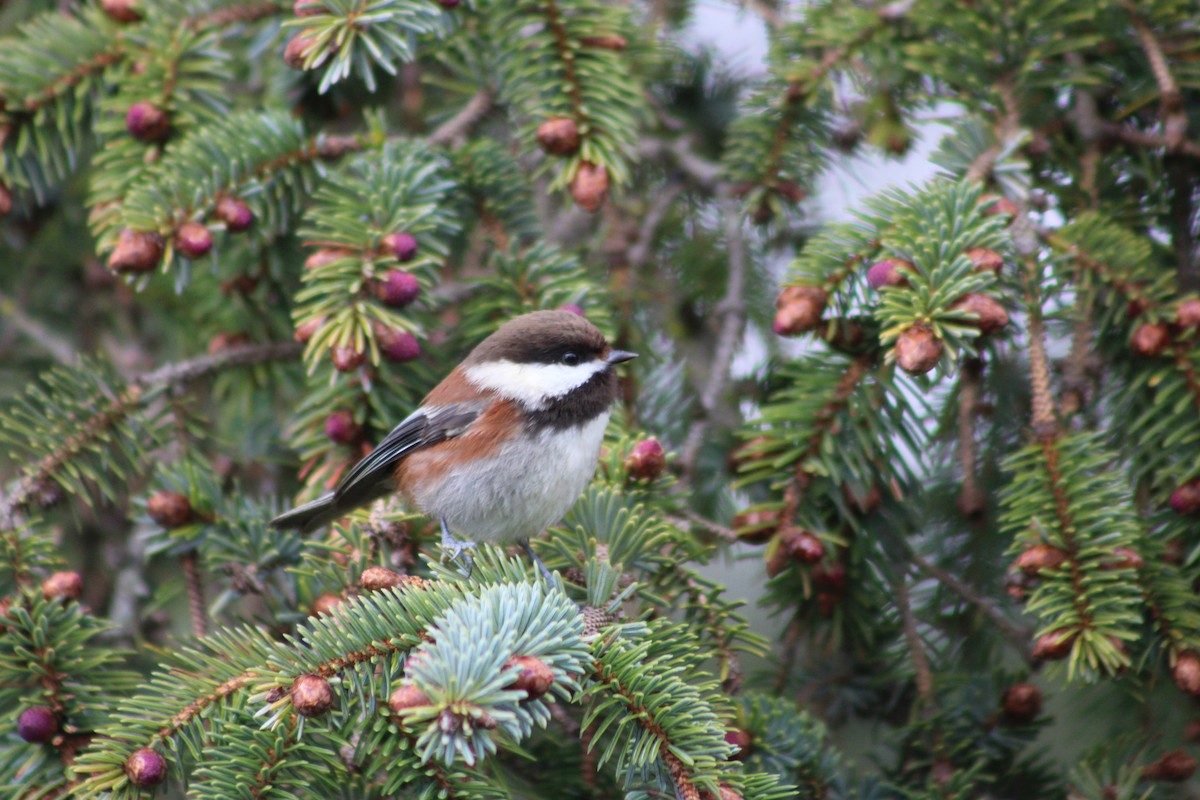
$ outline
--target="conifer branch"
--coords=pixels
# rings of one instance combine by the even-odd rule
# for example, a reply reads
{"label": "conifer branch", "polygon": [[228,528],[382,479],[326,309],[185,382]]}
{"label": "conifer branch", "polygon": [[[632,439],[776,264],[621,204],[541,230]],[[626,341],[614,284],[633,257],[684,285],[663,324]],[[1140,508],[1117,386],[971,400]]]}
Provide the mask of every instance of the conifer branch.
{"label": "conifer branch", "polygon": [[1182,105],[1182,96],[1179,86],[1172,73],[1162,46],[1135,4],[1127,0],[1123,4],[1133,26],[1150,66],[1150,70],[1159,88],[1160,114],[1163,125],[1164,136],[1168,150],[1178,148],[1186,137],[1187,114]]}
{"label": "conifer branch", "polygon": [[203,637],[207,635],[207,609],[204,594],[204,586],[200,575],[197,555],[194,551],[183,554],[180,561],[186,587],[193,634],[198,637]]}
{"label": "conifer branch", "polygon": [[280,360],[290,360],[299,356],[303,348],[298,342],[285,341],[258,343],[232,346],[220,352],[166,365],[143,375],[134,380],[137,385],[147,388],[160,386],[185,384],[228,368],[252,365]]}
{"label": "conifer branch", "polygon": [[495,96],[491,91],[486,89],[478,92],[452,117],[444,122],[427,137],[428,143],[435,146],[444,145],[455,146],[492,111],[495,103]]}
{"label": "conifer branch", "polygon": [[901,621],[901,626],[914,671],[916,688],[923,707],[923,713],[927,715],[936,710],[932,668],[918,629],[918,625],[910,600],[906,578],[902,572],[894,578],[892,586]]}
{"label": "conifer branch", "polygon": [[977,452],[975,423],[980,396],[980,388],[983,363],[980,359],[969,359],[964,362],[960,374],[957,417],[958,429],[957,449],[962,478],[958,501],[959,508],[970,516],[982,512],[985,502],[985,495],[979,484],[977,472]]}
{"label": "conifer branch", "polygon": [[13,298],[0,291],[0,319],[7,318],[14,328],[22,333],[32,342],[40,347],[62,364],[74,363],[78,355],[76,349],[65,339],[27,313],[22,306]]}

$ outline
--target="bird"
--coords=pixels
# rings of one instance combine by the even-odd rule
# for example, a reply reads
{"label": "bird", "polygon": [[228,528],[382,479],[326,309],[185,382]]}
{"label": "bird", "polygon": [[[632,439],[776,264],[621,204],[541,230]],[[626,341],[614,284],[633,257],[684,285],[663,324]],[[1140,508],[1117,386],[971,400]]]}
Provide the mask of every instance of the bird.
{"label": "bird", "polygon": [[510,319],[480,343],[374,449],[347,472],[331,492],[276,517],[269,523],[273,528],[312,531],[357,508],[397,492],[410,507],[439,521],[443,547],[453,561],[462,555],[469,574],[473,563],[467,551],[478,542],[518,542],[549,581],[552,577],[527,540],[561,520],[593,477],[611,410],[619,392],[615,367],[637,356],[612,347],[597,327],[571,309],[533,311]]}

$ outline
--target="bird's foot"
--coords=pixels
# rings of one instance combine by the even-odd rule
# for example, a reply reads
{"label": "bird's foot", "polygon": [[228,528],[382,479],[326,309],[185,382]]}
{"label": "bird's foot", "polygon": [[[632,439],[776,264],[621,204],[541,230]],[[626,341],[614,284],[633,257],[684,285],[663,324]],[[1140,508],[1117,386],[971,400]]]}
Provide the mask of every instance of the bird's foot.
{"label": "bird's foot", "polygon": [[450,561],[455,561],[461,558],[466,568],[466,577],[470,577],[473,571],[474,561],[469,551],[475,548],[477,542],[466,540],[459,540],[450,533],[444,519],[439,519],[442,534],[441,543],[444,552],[449,555]]}
{"label": "bird's foot", "polygon": [[519,544],[524,551],[532,560],[536,565],[546,580],[548,584],[553,585],[553,575],[540,558],[532,548],[528,540],[519,540]]}

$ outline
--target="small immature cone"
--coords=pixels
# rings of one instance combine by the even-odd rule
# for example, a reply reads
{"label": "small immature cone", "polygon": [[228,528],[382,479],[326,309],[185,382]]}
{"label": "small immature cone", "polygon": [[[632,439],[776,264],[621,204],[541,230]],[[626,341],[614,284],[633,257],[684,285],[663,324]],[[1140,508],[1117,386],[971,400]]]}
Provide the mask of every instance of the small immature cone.
{"label": "small immature cone", "polygon": [[978,328],[982,334],[987,335],[998,331],[1006,327],[1009,322],[1009,315],[1002,305],[992,298],[982,294],[968,293],[952,304],[951,309],[965,311],[974,314],[978,318],[967,322]]}
{"label": "small immature cone", "polygon": [[812,575],[814,585],[823,591],[838,595],[845,591],[848,581],[848,575],[844,564],[838,560],[829,563],[816,566],[813,570]]}
{"label": "small immature cone", "polygon": [[941,340],[937,338],[928,326],[917,324],[903,331],[893,346],[897,363],[903,370],[914,375],[924,374],[934,368],[940,360],[944,349]]}
{"label": "small immature cone", "polygon": [[142,20],[142,15],[139,9],[140,0],[101,0],[100,4],[103,11],[109,18],[117,22],[125,24],[136,22]]}
{"label": "small immature cone", "polygon": [[1165,323],[1144,323],[1135,330],[1130,343],[1132,350],[1137,354],[1144,357],[1151,358],[1159,356],[1166,350],[1170,343],[1170,329]]}
{"label": "small immature cone", "polygon": [[603,205],[608,195],[610,180],[608,172],[605,167],[587,162],[583,162],[579,166],[577,171],[570,184],[570,192],[576,204],[586,212],[594,213]]}
{"label": "small immature cone", "polygon": [[396,587],[404,583],[404,576],[390,569],[380,566],[372,566],[363,571],[358,584],[360,589],[367,592]]}
{"label": "small immature cone", "polygon": [[1135,551],[1129,548],[1122,547],[1118,547],[1113,550],[1114,560],[1107,562],[1102,566],[1107,569],[1128,569],[1139,570],[1143,568],[1145,562],[1143,557]]}
{"label": "small immature cone", "polygon": [[349,250],[338,248],[321,248],[306,258],[304,266],[306,270],[317,270],[342,259],[354,256],[353,252]]}
{"label": "small immature cone", "polygon": [[342,346],[333,348],[331,354],[332,361],[336,369],[341,372],[349,372],[361,366],[366,361],[366,354],[351,347]]}
{"label": "small immature cone", "polygon": [[975,269],[980,272],[990,270],[999,276],[1004,266],[1004,259],[999,253],[987,248],[975,247],[967,249],[965,254],[971,261]]}
{"label": "small immature cone", "polygon": [[416,257],[419,247],[418,241],[413,235],[406,232],[399,232],[386,235],[381,241],[381,247],[384,252],[393,256],[402,263],[410,262]]}
{"label": "small immature cone", "polygon": [[819,562],[823,559],[825,552],[824,546],[818,537],[808,531],[793,528],[785,531],[781,534],[783,538],[783,542],[791,557],[798,562],[805,564],[814,564]]}
{"label": "small immature cone", "polygon": [[1182,515],[1193,514],[1200,510],[1200,479],[1195,479],[1181,485],[1174,490],[1170,496],[1168,503],[1175,512]]}
{"label": "small immature cone", "polygon": [[316,42],[314,38],[301,35],[297,35],[288,42],[283,56],[284,64],[293,69],[304,70],[307,55]]}
{"label": "small immature cone", "polygon": [[999,197],[985,209],[984,214],[988,216],[1002,216],[1011,217],[1016,215],[1019,210],[1015,203],[1003,197]]}
{"label": "small immature cone", "polygon": [[814,286],[785,286],[776,299],[776,312],[773,325],[774,333],[783,336],[795,336],[816,328],[820,323],[828,297],[828,292]]}
{"label": "small immature cone", "polygon": [[149,748],[142,748],[131,754],[124,763],[124,772],[128,779],[136,786],[143,788],[148,788],[156,786],[165,780],[167,772],[167,763],[164,757],[154,750]]}
{"label": "small immature cone", "polygon": [[189,258],[196,258],[204,256],[211,251],[213,244],[213,237],[206,226],[198,222],[190,221],[182,225],[176,230],[175,239],[176,249],[183,255]]}
{"label": "small immature cone", "polygon": [[388,705],[392,712],[398,715],[409,709],[431,705],[427,695],[414,684],[399,685],[389,696]]}
{"label": "small immature cone", "polygon": [[310,608],[310,614],[313,616],[328,615],[335,613],[338,607],[342,605],[345,601],[340,595],[332,593],[323,593],[314,600]]}
{"label": "small immature cone", "polygon": [[60,571],[52,574],[42,581],[40,588],[43,596],[47,600],[71,600],[78,599],[82,593],[82,578],[79,573],[70,571]]}
{"label": "small immature cone", "polygon": [[1033,721],[1040,712],[1042,705],[1042,695],[1038,687],[1030,683],[1019,683],[1009,687],[1004,691],[1002,699],[1003,717],[1005,721],[1011,724],[1027,724]]}
{"label": "small immature cone", "polygon": [[543,150],[549,154],[557,156],[570,156],[577,152],[581,144],[581,138],[577,123],[574,119],[567,117],[557,117],[546,120],[539,125],[536,132],[537,141]]}
{"label": "small immature cone", "polygon": [[309,320],[297,327],[294,333],[294,340],[298,342],[305,343],[309,341],[325,324],[327,320],[323,315]]}
{"label": "small immature cone", "polygon": [[332,687],[326,679],[316,675],[309,674],[298,677],[293,684],[289,694],[292,705],[296,712],[306,717],[313,717],[322,715],[333,706],[334,698]]}
{"label": "small immature cone", "polygon": [[1143,767],[1141,773],[1142,779],[1175,783],[1181,783],[1188,780],[1196,771],[1197,763],[1196,759],[1181,750],[1174,750],[1164,754],[1154,762]]}
{"label": "small immature cone", "polygon": [[184,494],[163,490],[155,493],[147,500],[147,514],[158,524],[169,529],[181,527],[191,521],[193,514],[193,510],[189,499]]}
{"label": "small immature cone", "polygon": [[1051,570],[1060,566],[1066,559],[1066,553],[1051,545],[1044,543],[1038,543],[1028,548],[1019,555],[1015,562],[1015,566],[1026,574],[1035,577],[1041,572]]}
{"label": "small immature cone", "polygon": [[338,444],[348,445],[358,443],[362,436],[362,428],[355,423],[352,413],[346,410],[337,410],[326,417],[324,428],[327,438]]}
{"label": "small immature cone", "polygon": [[627,41],[624,37],[617,35],[603,36],[581,37],[580,42],[583,46],[617,51],[621,51],[625,49],[627,45]]}
{"label": "small immature cone", "polygon": [[916,272],[915,265],[910,261],[898,258],[886,258],[872,265],[867,272],[868,285],[877,290],[886,287],[904,287],[908,285],[908,279],[904,271]]}
{"label": "small immature cone", "polygon": [[227,230],[232,233],[242,232],[249,228],[254,220],[254,213],[244,201],[233,197],[226,196],[219,199],[216,205],[214,215],[217,219],[225,223]]}
{"label": "small immature cone", "polygon": [[764,544],[772,538],[778,529],[779,521],[779,513],[771,510],[754,510],[741,513],[734,517],[731,526],[737,534],[739,540],[752,544]]}
{"label": "small immature cone", "polygon": [[391,270],[384,274],[374,285],[374,293],[381,303],[393,308],[402,308],[412,303],[420,294],[420,286],[416,277],[410,273],[399,270]]}
{"label": "small immature cone", "polygon": [[108,258],[108,267],[114,271],[140,273],[154,270],[159,264],[163,254],[163,239],[156,233],[125,228],[120,232],[117,245]]}
{"label": "small immature cone", "polygon": [[666,459],[665,452],[661,444],[657,439],[652,437],[637,443],[624,461],[624,467],[630,478],[634,480],[653,481],[661,475],[666,465]]}
{"label": "small immature cone", "polygon": [[725,739],[726,743],[738,748],[729,758],[735,761],[743,761],[752,754],[754,749],[753,742],[753,737],[750,732],[739,728],[735,728],[725,732]]}
{"label": "small immature cone", "polygon": [[1172,670],[1172,676],[1177,687],[1182,691],[1192,695],[1200,695],[1200,658],[1195,651],[1185,651],[1179,655]]}
{"label": "small immature cone", "polygon": [[769,578],[773,578],[788,568],[794,563],[789,549],[781,538],[772,542],[766,551],[765,570]]}
{"label": "small immature cone", "polygon": [[1200,329],[1200,299],[1189,299],[1180,303],[1176,311],[1176,325],[1182,329]]}
{"label": "small immature cone", "polygon": [[3,217],[11,213],[15,205],[12,193],[4,183],[0,181],[0,217]]}
{"label": "small immature cone", "polygon": [[513,656],[503,665],[506,669],[516,667],[519,671],[515,679],[505,689],[524,690],[527,695],[526,699],[532,700],[540,698],[548,692],[554,681],[554,675],[549,665],[537,657],[529,656]]}
{"label": "small immature cone", "polygon": [[420,341],[411,332],[389,327],[381,324],[377,324],[373,327],[381,355],[388,360],[399,363],[404,363],[417,359],[421,353]]}
{"label": "small immature cone", "polygon": [[43,743],[50,742],[59,731],[59,722],[54,712],[49,706],[36,706],[25,709],[18,717],[17,730],[19,737],[28,743]]}
{"label": "small immature cone", "polygon": [[1071,632],[1059,630],[1045,634],[1037,639],[1032,654],[1034,659],[1041,660],[1060,660],[1065,658],[1070,654],[1073,644],[1074,636]]}
{"label": "small immature cone", "polygon": [[154,104],[147,101],[139,101],[131,106],[127,112],[126,119],[126,128],[129,134],[140,141],[149,142],[159,142],[166,138],[170,129],[170,119],[166,111]]}

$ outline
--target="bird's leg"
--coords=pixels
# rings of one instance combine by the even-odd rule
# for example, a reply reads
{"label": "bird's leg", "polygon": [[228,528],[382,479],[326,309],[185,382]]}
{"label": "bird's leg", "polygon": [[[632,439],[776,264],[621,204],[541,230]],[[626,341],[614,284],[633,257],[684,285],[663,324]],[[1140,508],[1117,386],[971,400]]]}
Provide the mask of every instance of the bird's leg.
{"label": "bird's leg", "polygon": [[548,584],[553,584],[553,578],[552,574],[540,558],[532,548],[527,539],[521,539],[518,543],[524,551],[533,561],[540,570],[542,574],[545,578]]}
{"label": "bird's leg", "polygon": [[474,560],[467,551],[475,547],[476,543],[472,541],[457,540],[448,529],[444,517],[438,517],[442,534],[441,545],[443,549],[448,552],[451,560],[457,560],[461,554],[467,568],[466,575],[468,579],[473,571]]}

